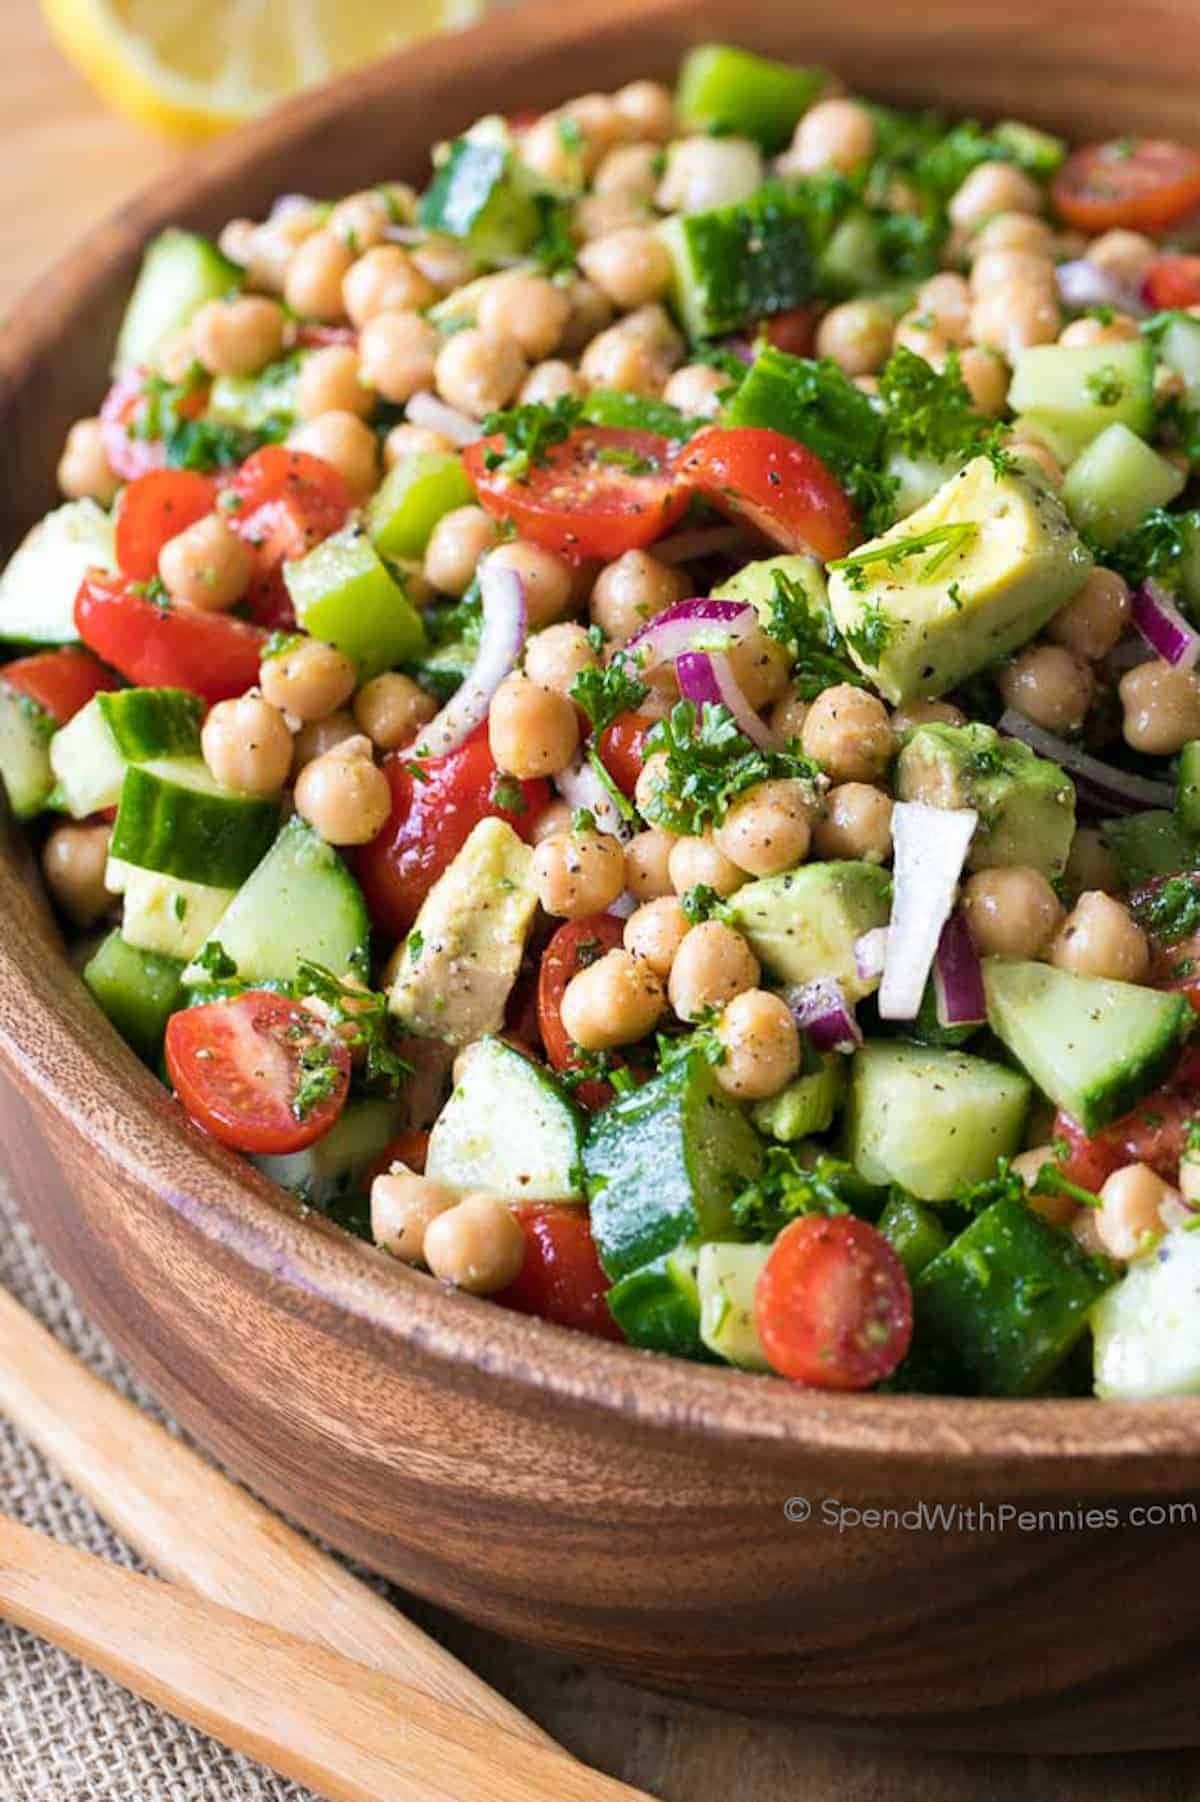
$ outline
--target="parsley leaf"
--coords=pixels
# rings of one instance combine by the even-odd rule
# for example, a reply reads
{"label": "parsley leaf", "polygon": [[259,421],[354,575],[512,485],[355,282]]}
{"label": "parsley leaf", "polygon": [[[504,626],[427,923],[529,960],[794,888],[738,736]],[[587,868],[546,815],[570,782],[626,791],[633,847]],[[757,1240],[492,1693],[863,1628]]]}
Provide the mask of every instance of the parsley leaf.
{"label": "parsley leaf", "polygon": [[1084,387],[1089,397],[1100,407],[1112,408],[1118,405],[1126,391],[1126,384],[1115,365],[1108,363],[1094,370],[1085,378]]}
{"label": "parsley leaf", "polygon": [[827,687],[845,683],[862,686],[865,679],[844,654],[843,641],[827,609],[812,605],[802,582],[781,569],[772,571],[772,590],[765,629],[768,635],[784,646],[793,661],[792,683],[801,700],[811,701]]}
{"label": "parsley leaf", "polygon": [[[828,564],[828,569],[845,571],[850,588],[861,592],[867,587],[867,570],[878,565],[891,574],[899,565],[917,557],[924,559],[920,572],[913,579],[923,584],[928,582],[977,535],[979,528],[975,521],[959,521],[932,528],[926,532],[912,534],[856,552]],[[847,634],[847,640],[853,642],[853,634]]]}
{"label": "parsley leaf", "polygon": [[722,896],[708,884],[697,883],[683,893],[680,899],[680,904],[685,917],[690,925],[696,925],[716,916],[723,906]]}
{"label": "parsley leaf", "polygon": [[530,402],[489,414],[482,423],[485,435],[502,435],[505,441],[504,450],[492,448],[485,453],[485,465],[489,470],[503,474],[514,480],[524,480],[532,468],[545,464],[550,449],[566,440],[582,415],[582,402],[574,396],[564,395],[549,404]]}
{"label": "parsley leaf", "polygon": [[315,1038],[302,1047],[299,1056],[299,1075],[290,1110],[298,1121],[304,1121],[315,1107],[334,1093],[338,1085],[338,1071],[329,1043],[321,1038]]}
{"label": "parsley leaf", "polygon": [[588,666],[579,671],[570,685],[569,696],[587,715],[594,734],[598,736],[622,713],[636,710],[649,691],[647,684],[634,674],[631,660],[619,651],[606,667]]}
{"label": "parsley leaf", "polygon": [[895,625],[878,600],[874,600],[864,608],[856,625],[845,633],[846,641],[866,665],[876,669],[895,632]]}
{"label": "parsley leaf", "polygon": [[652,728],[645,741],[646,755],[662,754],[665,759],[664,777],[641,811],[649,822],[681,835],[701,835],[708,825],[720,825],[737,797],[758,784],[769,779],[797,779],[815,782],[821,773],[818,764],[792,750],[766,752],[741,733],[728,708],[705,701],[698,714],[695,704],[683,700]]}
{"label": "parsley leaf", "polygon": [[979,454],[994,455],[999,449],[1005,427],[978,414],[961,374],[958,352],[952,347],[940,372],[904,345],[893,351],[879,377],[879,394],[885,409],[885,428],[889,443],[912,457],[964,464]]}
{"label": "parsley leaf", "polygon": [[785,1146],[772,1146],[766,1150],[763,1170],[755,1182],[747,1186],[732,1204],[733,1219],[740,1230],[753,1240],[773,1240],[790,1221],[808,1214],[842,1215],[858,1211],[876,1212],[880,1192],[862,1179],[850,1164],[822,1153],[810,1167],[801,1163],[795,1151]]}
{"label": "parsley leaf", "polygon": [[238,965],[225,951],[219,941],[211,940],[203,945],[193,960],[194,964],[204,971],[211,982],[220,982],[237,977]]}
{"label": "parsley leaf", "polygon": [[1024,1203],[1026,1199],[1026,1188],[1019,1174],[1012,1168],[1009,1159],[999,1158],[993,1175],[972,1185],[956,1198],[960,1206],[973,1213],[980,1213],[998,1202],[1005,1201]]}
{"label": "parsley leaf", "polygon": [[1137,587],[1150,575],[1168,587],[1180,586],[1183,565],[1196,553],[1200,528],[1200,510],[1172,513],[1163,508],[1155,508],[1112,547],[1093,546],[1101,561],[1121,574],[1132,587]]}
{"label": "parsley leaf", "polygon": [[301,958],[291,992],[298,1001],[315,998],[324,1004],[326,1021],[353,1055],[362,1054],[362,1083],[370,1092],[393,1096],[412,1068],[390,1045],[390,1020],[387,1010],[387,998],[383,993],[345,981],[324,966]]}
{"label": "parsley leaf", "polygon": [[1157,886],[1140,891],[1133,899],[1133,909],[1142,927],[1163,945],[1174,944],[1200,930],[1200,881],[1189,875],[1176,875]]}

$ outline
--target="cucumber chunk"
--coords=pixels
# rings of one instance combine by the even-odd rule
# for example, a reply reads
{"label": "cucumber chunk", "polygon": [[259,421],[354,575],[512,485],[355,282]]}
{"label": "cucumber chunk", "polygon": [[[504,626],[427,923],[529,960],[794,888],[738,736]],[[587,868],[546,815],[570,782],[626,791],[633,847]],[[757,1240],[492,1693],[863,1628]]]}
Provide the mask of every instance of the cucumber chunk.
{"label": "cucumber chunk", "polygon": [[1154,351],[1149,342],[1139,339],[1095,346],[1036,345],[1019,353],[1007,401],[1013,412],[1027,416],[1034,427],[1042,420],[1057,438],[1072,447],[1076,455],[1112,424],[1121,423],[1133,434],[1147,435],[1153,423]]}
{"label": "cucumber chunk", "polygon": [[14,817],[21,822],[31,818],[45,807],[53,791],[54,781],[50,758],[50,747],[55,728],[53,719],[29,697],[0,681],[0,774]]}
{"label": "cucumber chunk", "polygon": [[110,892],[123,895],[122,935],[129,946],[184,961],[195,955],[225,913],[237,890],[182,880],[109,857],[105,881]]}
{"label": "cucumber chunk", "polygon": [[406,456],[391,469],[367,508],[367,527],[372,542],[381,556],[400,559],[422,558],[434,527],[444,514],[471,502],[475,495],[458,454],[433,451]]}
{"label": "cucumber chunk", "polygon": [[1181,829],[1190,836],[1200,835],[1200,740],[1192,740],[1183,746],[1179,756],[1176,812]]}
{"label": "cucumber chunk", "polygon": [[1003,1200],[986,1209],[939,1255],[924,1267],[914,1284],[915,1348],[936,1354],[942,1370],[954,1372],[968,1392],[994,1396],[1023,1396],[1041,1391],[1077,1343],[1087,1324],[1089,1311],[1116,1278],[1117,1268],[1104,1259],[1086,1257],[1072,1236],[1048,1224],[1020,1201]]}
{"label": "cucumber chunk", "polygon": [[115,930],[106,937],[83,970],[83,982],[121,1036],[142,1059],[151,1064],[157,1063],[169,1015],[180,1005],[182,963],[177,959],[133,947]]}
{"label": "cucumber chunk", "polygon": [[166,688],[132,688],[96,694],[54,737],[49,754],[62,806],[77,819],[118,803],[126,768],[132,763],[165,757],[199,756],[202,702],[187,690]]}
{"label": "cucumber chunk", "polygon": [[284,437],[296,421],[298,381],[304,357],[293,354],[270,364],[253,376],[220,375],[213,380],[206,413],[215,422],[239,427],[246,431],[274,438]]}
{"label": "cucumber chunk", "polygon": [[846,1155],[866,1181],[882,1186],[894,1182],[922,1201],[948,1201],[994,1172],[997,1159],[1018,1151],[1030,1098],[1030,1084],[1021,1074],[961,1051],[890,1041],[866,1043],[854,1056],[846,1121]]}
{"label": "cucumber chunk", "polygon": [[419,223],[427,229],[463,240],[481,263],[506,262],[528,250],[539,234],[540,214],[535,195],[512,151],[507,129],[499,119],[480,122],[471,132],[453,141],[447,148],[419,205]]}
{"label": "cucumber chunk", "polygon": [[265,855],[278,829],[279,801],[229,790],[216,783],[201,758],[176,758],[129,765],[124,776],[110,847],[113,858],[190,881],[225,888],[238,887]]}
{"label": "cucumber chunk", "polygon": [[1200,321],[1185,313],[1180,312],[1172,315],[1157,336],[1157,346],[1160,359],[1167,368],[1182,378],[1185,385],[1187,405],[1194,410],[1200,405]]}
{"label": "cucumber chunk", "polygon": [[1174,1066],[1194,1018],[1185,996],[1106,979],[1081,977],[1045,964],[989,957],[983,963],[989,1025],[1041,1090],[1090,1134],[1130,1110],[1142,1095],[1156,1087]]}
{"label": "cucumber chunk", "polygon": [[404,1105],[393,1100],[363,1098],[351,1100],[328,1132],[306,1150],[284,1155],[256,1155],[250,1159],[265,1176],[321,1212],[362,1188],[366,1171],[402,1129],[405,1117]]}
{"label": "cucumber chunk", "polygon": [[186,326],[201,306],[243,286],[244,271],[226,257],[212,241],[200,235],[171,227],[155,239],[148,247],[119,331],[115,363],[116,372],[140,365],[151,365],[164,341]]}
{"label": "cucumber chunk", "polygon": [[510,1201],[582,1200],[580,1157],[583,1138],[582,1116],[550,1073],[498,1038],[484,1038],[463,1052],[456,1087],[431,1131],[426,1167],[428,1176],[463,1191],[483,1191]]}
{"label": "cucumber chunk", "polygon": [[629,1344],[670,1355],[706,1362],[711,1356],[701,1337],[701,1305],[697,1279],[698,1247],[685,1244],[617,1280],[607,1294],[607,1305]]}
{"label": "cucumber chunk", "polygon": [[950,1236],[934,1210],[912,1197],[896,1192],[889,1198],[877,1223],[879,1231],[889,1242],[904,1266],[909,1278],[913,1279],[950,1244]]}
{"label": "cucumber chunk", "polygon": [[697,1053],[682,1057],[636,1091],[620,1096],[594,1117],[584,1146],[583,1161],[593,1232],[602,1266],[616,1280],[683,1246],[733,1236],[732,1201],[758,1173],[763,1155],[760,1141],[740,1109],[721,1094],[709,1064]]}
{"label": "cucumber chunk", "polygon": [[352,524],[323,541],[301,559],[284,565],[285,580],[300,625],[310,634],[335,646],[356,664],[364,681],[417,655],[424,648],[425,636],[421,618],[400,585],[394,580],[360,525]]}
{"label": "cucumber chunk", "polygon": [[1112,546],[1152,510],[1174,499],[1184,488],[1187,476],[1121,423],[1108,427],[1073,461],[1063,481],[1062,500],[1075,525],[1103,546]]}
{"label": "cucumber chunk", "polygon": [[868,397],[829,365],[798,357],[769,346],[760,351],[743,382],[723,410],[720,423],[727,427],[763,427],[778,431],[806,445],[835,470],[852,461],[872,461],[882,440],[882,421]]}
{"label": "cucumber chunk", "polygon": [[710,422],[706,419],[687,417],[676,408],[658,398],[614,389],[593,388],[584,399],[580,417],[587,422],[601,426],[652,432],[674,441],[684,441]]}
{"label": "cucumber chunk", "polygon": [[756,1283],[771,1252],[771,1245],[712,1242],[700,1247],[697,1276],[701,1310],[700,1337],[706,1346],[724,1360],[744,1370],[765,1371],[770,1368],[760,1342],[755,1323],[754,1302]]}
{"label": "cucumber chunk", "polygon": [[202,961],[206,947],[218,945],[235,967],[238,979],[250,983],[294,980],[301,958],[321,965],[339,978],[364,976],[368,967],[369,922],[360,889],[337,851],[328,845],[299,816],[293,816],[223,913],[218,930],[210,931],[183,975],[186,983],[197,985],[212,980]]}
{"label": "cucumber chunk", "polygon": [[1095,1393],[1103,1399],[1137,1401],[1200,1393],[1200,1311],[1195,1303],[1200,1287],[1200,1234],[1180,1228],[1170,1231],[1152,1250],[1130,1264],[1123,1278],[1100,1299],[1093,1311]]}
{"label": "cucumber chunk", "polygon": [[784,1142],[792,1142],[829,1130],[846,1091],[848,1066],[845,1058],[833,1053],[814,1052],[806,1040],[806,1059],[811,1066],[779,1093],[756,1104],[752,1110],[753,1124],[765,1135]]}
{"label": "cucumber chunk", "polygon": [[891,898],[891,874],[872,863],[850,861],[808,864],[790,872],[749,882],[727,899],[728,921],[744,934],[765,969],[779,982],[803,984],[820,977],[836,977],[849,1001],[857,1001],[877,986],[877,980],[865,979],[859,973],[854,947],[857,940],[868,930],[888,923]]}
{"label": "cucumber chunk", "polygon": [[659,228],[671,257],[673,305],[690,339],[697,340],[732,332],[754,319],[791,309],[812,297],[817,282],[805,203],[774,185],[744,200],[671,218]]}
{"label": "cucumber chunk", "polygon": [[114,528],[111,517],[91,499],[68,502],[45,516],[27,535],[0,576],[0,640],[20,644],[64,644],[78,641],[73,610],[83,576],[93,566],[107,571],[115,567]]}
{"label": "cucumber chunk", "polygon": [[785,147],[797,122],[824,90],[830,78],[824,70],[790,65],[725,44],[709,43],[692,49],[681,64],[676,93],[676,109],[681,124],[693,129],[741,135],[755,140],[769,153]]}

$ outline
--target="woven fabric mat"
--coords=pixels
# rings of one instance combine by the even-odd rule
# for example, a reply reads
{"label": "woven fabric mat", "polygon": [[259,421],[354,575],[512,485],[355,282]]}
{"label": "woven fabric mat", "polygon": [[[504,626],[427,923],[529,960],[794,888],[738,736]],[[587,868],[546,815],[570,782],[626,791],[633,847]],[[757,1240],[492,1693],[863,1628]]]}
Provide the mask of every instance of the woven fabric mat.
{"label": "woven fabric mat", "polygon": [[[5,1802],[309,1802],[310,1793],[218,1745],[27,1633],[0,1623],[0,1797]],[[165,1418],[146,1392],[130,1377],[103,1336],[86,1320],[69,1289],[51,1270],[4,1185],[0,1183],[0,1281],[74,1353],[153,1416]],[[27,1525],[129,1568],[147,1568],[108,1528],[92,1508],[57,1477],[39,1454],[0,1418],[0,1509]]]}

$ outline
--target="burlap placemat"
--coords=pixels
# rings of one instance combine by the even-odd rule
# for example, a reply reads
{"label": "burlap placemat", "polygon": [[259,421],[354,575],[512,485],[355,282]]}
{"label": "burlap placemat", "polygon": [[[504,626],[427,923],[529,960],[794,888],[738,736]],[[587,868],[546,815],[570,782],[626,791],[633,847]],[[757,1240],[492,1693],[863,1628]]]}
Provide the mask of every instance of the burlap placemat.
{"label": "burlap placemat", "polygon": [[[0,1622],[0,1797],[5,1802],[310,1802],[310,1794],[181,1724],[32,1636]],[[124,1368],[105,1339],[84,1317],[68,1288],[54,1274],[17,1211],[7,1187],[0,1183],[0,1282],[88,1365],[161,1421],[163,1414]],[[58,1479],[38,1453],[0,1418],[0,1508],[23,1523],[130,1568],[145,1568],[84,1500]]]}

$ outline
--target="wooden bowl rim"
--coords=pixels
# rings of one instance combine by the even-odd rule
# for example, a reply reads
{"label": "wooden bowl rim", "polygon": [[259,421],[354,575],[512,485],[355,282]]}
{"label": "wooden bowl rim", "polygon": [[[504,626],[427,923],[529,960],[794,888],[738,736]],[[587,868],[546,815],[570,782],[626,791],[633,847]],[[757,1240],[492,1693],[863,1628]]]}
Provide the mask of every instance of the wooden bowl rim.
{"label": "wooden bowl rim", "polygon": [[[835,1457],[846,1468],[893,1458],[909,1472],[1009,1480],[1014,1487],[1059,1486],[1068,1472],[1098,1471],[1145,1485],[1151,1467],[1173,1457],[1200,1468],[1200,1407],[1187,1399],[1137,1404],[1101,1403],[1093,1399],[1014,1401],[929,1397],[825,1394],[600,1341],[445,1289],[312,1216],[289,1209],[271,1183],[191,1126],[106,1022],[94,1038],[81,1030],[91,1005],[77,977],[63,988],[61,960],[21,956],[18,935],[0,940],[0,1068],[39,1103],[84,1131],[131,1182],[180,1214],[194,1229],[277,1285],[328,1303],[386,1346],[402,1372],[406,1345],[459,1371],[601,1414],[617,1414],[648,1428],[704,1436],[731,1446],[787,1446],[789,1457]],[[105,267],[136,250],[155,231],[218,197],[256,156],[337,117],[364,96],[437,77],[471,54],[485,64],[490,40],[579,35],[587,24],[626,14],[632,31],[643,12],[641,0],[578,0],[567,25],[558,0],[534,0],[534,4],[415,48],[293,100],[266,118],[200,149],[84,238],[11,311],[0,334],[0,418],[29,368],[50,352],[103,286]],[[0,906],[7,915],[30,909],[20,847],[9,842],[0,853]],[[690,0],[663,0],[656,12],[686,14]]]}

